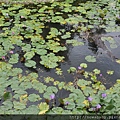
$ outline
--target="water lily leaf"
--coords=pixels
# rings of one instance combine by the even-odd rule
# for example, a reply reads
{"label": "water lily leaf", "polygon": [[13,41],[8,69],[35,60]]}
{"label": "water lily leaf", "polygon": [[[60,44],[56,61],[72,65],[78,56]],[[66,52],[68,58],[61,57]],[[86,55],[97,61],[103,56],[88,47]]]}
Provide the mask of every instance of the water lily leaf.
{"label": "water lily leaf", "polygon": [[60,46],[60,43],[56,42],[52,40],[50,40],[45,44],[47,45],[47,49],[51,50],[55,53],[59,53],[57,52],[66,50],[66,47],[65,46],[63,47]]}
{"label": "water lily leaf", "polygon": [[76,70],[76,68],[75,67],[71,67],[67,70],[69,74],[70,73],[77,71]]}
{"label": "water lily leaf", "polygon": [[83,88],[83,92],[85,96],[88,96],[93,93],[93,89],[92,88],[87,86],[84,90]]}
{"label": "water lily leaf", "polygon": [[91,81],[86,81],[83,79],[79,79],[77,83],[78,86],[81,87],[88,85],[92,84],[91,83]]}
{"label": "water lily leaf", "polygon": [[78,97],[75,93],[71,93],[69,96],[69,99],[73,101],[77,99]]}
{"label": "water lily leaf", "polygon": [[35,54],[34,51],[29,51],[31,52],[26,52],[24,56],[26,59],[27,60],[31,59]]}
{"label": "water lily leaf", "polygon": [[55,86],[59,84],[59,81],[55,81],[54,84]]}
{"label": "water lily leaf", "polygon": [[49,53],[51,54],[47,54],[46,56],[41,56],[42,61],[40,61],[41,64],[48,68],[54,68],[58,65],[57,62],[59,62],[60,57],[59,56],[55,56],[55,54],[53,53]]}
{"label": "water lily leaf", "polygon": [[64,82],[60,82],[58,85],[58,87],[60,90],[64,88],[65,87],[65,83]]}
{"label": "water lily leaf", "polygon": [[66,32],[66,34],[62,36],[62,39],[66,39],[71,37],[71,33],[70,32]]}
{"label": "water lily leaf", "polygon": [[87,64],[86,63],[82,63],[79,65],[83,68],[87,68]]}
{"label": "water lily leaf", "polygon": [[89,106],[89,101],[88,100],[84,100],[84,102],[83,103],[87,106]]}
{"label": "water lily leaf", "polygon": [[68,109],[71,109],[75,108],[75,103],[70,102],[67,106],[64,106]]}
{"label": "water lily leaf", "polygon": [[47,92],[56,93],[58,92],[58,89],[57,88],[53,86],[49,86],[46,90]]}
{"label": "water lily leaf", "polygon": [[28,100],[32,102],[35,102],[41,100],[40,96],[36,94],[31,94],[28,96]]}
{"label": "water lily leaf", "polygon": [[[33,114],[34,113],[38,114],[39,112],[39,110],[38,106],[34,105],[33,105],[29,106],[29,107],[25,109],[26,110],[22,112],[25,114]],[[31,119],[32,116],[30,116],[31,120],[32,118]],[[34,117],[33,115],[34,118],[33,119],[35,119],[35,115]],[[36,117],[36,119],[37,119],[37,118]]]}
{"label": "water lily leaf", "polygon": [[109,70],[108,69],[107,74],[112,75],[114,72],[115,71]]}
{"label": "water lily leaf", "polygon": [[26,44],[26,45],[22,47],[22,50],[25,52],[29,52],[31,49],[31,45],[30,44]]}
{"label": "water lily leaf", "polygon": [[15,76],[22,73],[22,69],[20,68],[13,68],[11,71],[13,76]]}
{"label": "water lily leaf", "polygon": [[50,38],[57,37],[55,36],[62,34],[58,31],[59,30],[55,28],[51,28],[49,33],[50,35],[46,37],[50,39]]}
{"label": "water lily leaf", "polygon": [[25,62],[25,66],[30,67],[35,67],[36,63],[36,62],[32,60],[28,60]]}
{"label": "water lily leaf", "polygon": [[113,104],[109,104],[106,108],[108,110],[112,110],[115,106]]}
{"label": "water lily leaf", "polygon": [[32,87],[36,90],[40,92],[38,93],[44,93],[44,91],[45,91],[47,86],[42,83],[38,82],[39,81],[35,81],[32,83]]}
{"label": "water lily leaf", "polygon": [[43,49],[36,49],[36,53],[39,55],[43,55],[47,54],[47,50]]}
{"label": "water lily leaf", "polygon": [[26,108],[26,105],[22,103],[15,101],[13,101],[14,108],[18,110],[21,110]]}
{"label": "water lily leaf", "polygon": [[4,108],[8,108],[5,110],[9,109],[12,109],[13,105],[13,103],[11,101],[7,100],[2,103],[4,106]]}
{"label": "water lily leaf", "polygon": [[9,58],[9,63],[13,64],[17,63],[19,58],[18,59],[19,55],[17,54],[12,54],[10,60]]}
{"label": "water lily leaf", "polygon": [[55,78],[50,77],[45,77],[44,79],[46,83],[49,83],[51,80],[53,83],[54,79]]}
{"label": "water lily leaf", "polygon": [[[21,95],[27,94],[27,92],[23,89],[25,88],[20,88],[20,87],[14,92]],[[18,86],[17,85],[17,87],[18,87]]]}
{"label": "water lily leaf", "polygon": [[116,62],[120,64],[120,59],[117,59]]}
{"label": "water lily leaf", "polygon": [[120,79],[115,80],[118,82],[116,83],[120,83]]}
{"label": "water lily leaf", "polygon": [[26,103],[28,100],[28,95],[26,94],[22,95],[20,97],[20,102],[26,104]]}
{"label": "water lily leaf", "polygon": [[93,56],[89,55],[85,57],[85,61],[86,60],[89,62],[96,62],[96,58]]}
{"label": "water lily leaf", "polygon": [[61,114],[63,112],[63,108],[59,107],[56,107],[52,109],[53,113],[56,114]]}
{"label": "water lily leaf", "polygon": [[39,107],[40,110],[39,114],[45,114],[49,109],[49,105],[46,104],[48,103],[42,102],[41,102],[38,107]]}
{"label": "water lily leaf", "polygon": [[26,82],[22,82],[20,85],[20,87],[24,87],[25,91],[27,89],[30,89],[32,87],[32,83],[28,81],[24,81]]}
{"label": "water lily leaf", "polygon": [[48,91],[44,93],[43,96],[44,98],[50,100],[50,95],[54,94],[50,91],[51,92]]}
{"label": "water lily leaf", "polygon": [[100,70],[96,69],[95,69],[92,71],[96,74],[100,74]]}
{"label": "water lily leaf", "polygon": [[18,99],[20,98],[20,94],[15,94],[13,97],[13,98]]}
{"label": "water lily leaf", "polygon": [[62,71],[63,72],[60,68],[56,68],[56,72],[54,72],[58,75],[62,75]]}

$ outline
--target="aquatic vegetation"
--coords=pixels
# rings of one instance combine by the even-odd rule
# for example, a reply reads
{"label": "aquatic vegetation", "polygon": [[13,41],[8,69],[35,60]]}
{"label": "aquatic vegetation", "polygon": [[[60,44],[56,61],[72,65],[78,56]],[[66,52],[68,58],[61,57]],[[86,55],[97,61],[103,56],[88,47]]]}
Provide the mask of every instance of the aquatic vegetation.
{"label": "aquatic vegetation", "polygon": [[[102,74],[100,70],[95,67],[92,71],[88,71],[89,64],[94,63],[98,60],[95,54],[85,55],[85,59],[84,63],[78,63],[77,68],[73,66],[69,67],[66,71],[73,77],[73,81],[69,82],[63,79],[64,75],[64,71],[60,67],[61,63],[65,61],[66,57],[63,53],[69,50],[70,47],[82,47],[86,44],[85,40],[93,35],[93,37],[97,30],[102,29],[106,32],[120,32],[120,21],[119,17],[120,5],[120,1],[116,0],[96,1],[86,1],[68,0],[63,1],[52,1],[48,3],[41,2],[27,5],[25,4],[17,4],[13,3],[9,4],[0,2],[0,92],[0,113],[3,114],[65,114],[92,114],[96,113],[105,114],[120,114],[120,103],[119,105],[120,97],[120,81],[118,78],[115,84],[111,88],[107,89],[102,81],[105,80],[104,74]],[[97,40],[102,42],[106,48],[105,42],[108,42],[110,46],[110,50],[119,47],[118,41],[117,41],[115,36],[111,36],[99,35],[99,39],[96,39],[93,41],[91,39],[87,39],[88,42],[94,42]],[[54,70],[56,76],[60,76],[64,81],[50,77],[49,75],[45,77],[42,76],[37,72],[42,69],[37,67],[41,66],[48,71]],[[107,70],[106,73],[108,75],[114,75],[115,71],[111,70]],[[31,69],[36,72],[25,71],[21,68]],[[80,39],[74,38],[73,37],[75,34],[79,34]],[[119,65],[120,61],[118,58],[116,61]],[[19,68],[19,64],[21,67]],[[62,93],[62,97],[60,96]]]}
{"label": "aquatic vegetation", "polygon": [[96,58],[93,56],[89,55],[85,57],[85,61],[86,60],[89,62],[96,62]]}
{"label": "aquatic vegetation", "polygon": [[[37,73],[31,73],[26,76],[26,75],[22,76],[22,70],[19,68],[15,68],[10,64],[4,62],[0,62],[0,83],[1,87],[0,88],[1,92],[0,95],[1,100],[3,100],[1,107],[0,105],[0,110],[1,114],[17,114],[24,113],[29,114],[32,112],[27,109],[31,109],[34,110],[34,113],[37,114],[51,113],[64,114],[65,110],[61,108],[58,109],[62,109],[60,111],[57,109],[58,107],[55,101],[59,101],[60,104],[63,104],[68,111],[68,113],[78,114],[85,114],[90,113],[91,109],[95,107],[95,111],[92,110],[93,114],[94,112],[103,113],[115,113],[113,112],[119,113],[119,99],[119,88],[120,83],[118,79],[117,82],[114,86],[109,89],[106,89],[104,85],[99,81],[98,81],[96,77],[96,81],[92,79],[91,76],[94,76],[94,72],[89,72],[89,77],[90,75],[91,80],[80,79],[78,78],[77,84],[78,88],[73,87],[75,83],[72,83],[74,84],[63,82],[59,82],[51,78],[51,85],[47,86],[44,82],[44,84],[37,80],[38,76]],[[69,91],[68,97],[62,99],[60,102],[58,97],[57,99],[58,91],[60,92],[62,90]],[[38,92],[34,93],[29,93],[28,91],[29,89],[33,89]],[[28,103],[34,103],[27,108],[28,107],[26,107]],[[38,101],[38,106],[34,105],[33,104]],[[12,88],[10,90],[6,90],[6,87]],[[51,111],[49,108],[52,106],[50,105],[54,106]],[[46,83],[50,83],[50,80],[49,82],[45,81]],[[44,100],[47,102],[40,102]],[[101,111],[96,111],[99,109]],[[93,81],[95,81],[93,84],[92,80]],[[79,73],[77,72],[77,74],[81,74]],[[97,73],[96,76],[98,75]],[[12,90],[12,95],[11,93]]]}

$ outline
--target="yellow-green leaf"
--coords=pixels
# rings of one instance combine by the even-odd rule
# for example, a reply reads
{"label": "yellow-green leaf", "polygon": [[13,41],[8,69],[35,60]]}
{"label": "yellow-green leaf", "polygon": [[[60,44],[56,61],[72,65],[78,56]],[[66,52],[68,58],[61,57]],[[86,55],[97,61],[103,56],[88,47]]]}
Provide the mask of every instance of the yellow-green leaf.
{"label": "yellow-green leaf", "polygon": [[40,111],[39,114],[45,114],[49,109],[49,105],[46,104],[48,103],[42,102],[41,102],[39,106]]}

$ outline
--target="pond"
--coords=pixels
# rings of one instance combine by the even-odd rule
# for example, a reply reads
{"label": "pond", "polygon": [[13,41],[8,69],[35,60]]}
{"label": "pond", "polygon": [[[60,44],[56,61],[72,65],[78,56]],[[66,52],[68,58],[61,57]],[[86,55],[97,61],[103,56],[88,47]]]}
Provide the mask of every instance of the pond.
{"label": "pond", "polygon": [[[37,105],[41,102],[44,102],[44,97],[47,101],[51,93],[56,93],[57,92],[56,88],[50,88],[52,92],[48,92],[46,88],[56,83],[59,81],[63,87],[65,82],[66,83],[74,84],[75,78],[90,80],[89,75],[90,75],[92,79],[92,73],[87,73],[86,70],[91,72],[97,69],[96,73],[98,78],[93,74],[95,80],[99,81],[107,87],[105,88],[109,88],[115,84],[117,79],[120,79],[120,17],[119,19],[120,11],[120,7],[119,2],[113,1],[110,2],[106,0],[109,4],[99,1],[89,2],[91,1],[78,1],[73,0],[64,2],[64,1],[59,2],[35,4],[23,5],[25,4],[7,4],[1,3],[0,11],[0,61],[1,67],[0,80],[1,80],[0,84],[4,86],[1,89],[1,100],[0,104],[2,109],[7,105],[3,103],[7,100],[9,95],[11,100],[10,103],[9,109],[5,108],[11,113],[15,111],[9,111],[14,108],[11,104],[11,101],[17,100],[14,103],[15,109],[19,109],[16,113],[20,110],[24,109],[33,105]],[[70,92],[61,88],[56,97],[62,99],[67,97]],[[56,101],[56,106],[61,105],[57,99]],[[71,67],[77,71],[72,73]],[[31,108],[35,107],[36,111],[40,111],[34,106]],[[43,91],[47,91],[45,94],[41,95],[45,92]],[[80,66],[84,63],[83,67]],[[85,64],[88,67],[84,67]],[[80,72],[79,76],[77,72]]]}

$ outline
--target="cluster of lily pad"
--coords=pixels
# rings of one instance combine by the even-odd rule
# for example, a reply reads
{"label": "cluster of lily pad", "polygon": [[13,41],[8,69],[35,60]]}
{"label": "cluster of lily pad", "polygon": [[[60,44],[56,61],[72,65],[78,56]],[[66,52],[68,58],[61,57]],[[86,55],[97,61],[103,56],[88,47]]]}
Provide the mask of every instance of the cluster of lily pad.
{"label": "cluster of lily pad", "polygon": [[[25,65],[28,67],[35,67],[37,62],[32,59],[35,55],[39,55],[41,60],[40,59],[40,64],[41,64],[48,68],[55,68],[61,60],[62,62],[64,58],[64,56],[60,56],[56,54],[67,49],[65,44],[64,43],[62,47],[61,42],[65,43],[65,39],[67,44],[80,45],[84,45],[83,42],[79,42],[75,40],[70,40],[71,34],[71,33],[78,32],[84,32],[97,28],[101,29],[105,29],[106,32],[110,32],[108,30],[111,32],[119,32],[120,26],[116,25],[116,21],[119,21],[119,1],[112,1],[114,0],[104,2],[100,1],[96,1],[92,2],[88,1],[85,3],[77,3],[77,1],[72,0],[74,1],[55,2],[48,4],[49,5],[43,3],[39,4],[37,4],[37,3],[33,5],[35,7],[25,5],[23,4],[9,4],[1,3],[1,8],[0,6],[1,14],[0,21],[1,31],[0,38],[1,48],[0,57],[5,56],[7,56],[7,54],[12,48],[12,50],[16,49],[16,45],[20,47],[23,54],[22,58],[24,58]],[[102,37],[102,40],[107,40],[109,41],[112,48],[116,48],[117,44],[113,38],[109,37]],[[8,61],[13,64],[18,62],[19,54],[15,53],[16,54],[11,56],[12,61]],[[85,60],[86,59],[90,62],[96,62],[96,59],[92,56],[86,56]],[[53,27],[49,27],[48,24],[58,24],[60,28],[60,29]],[[71,29],[65,30],[63,26],[69,26],[70,28]],[[72,5],[73,2],[76,5]],[[45,29],[46,33],[43,33]],[[47,62],[47,59],[49,59],[49,62]],[[13,60],[16,59],[16,61]],[[113,7],[116,6],[115,8]]]}
{"label": "cluster of lily pad", "polygon": [[[120,21],[119,17],[120,5],[118,0],[107,0],[104,3],[102,0],[96,1],[78,2],[74,0],[65,0],[67,1],[56,2],[52,2],[47,4],[43,3],[40,4],[36,3],[32,5],[16,4],[12,4],[0,3],[0,58],[0,98],[1,102],[0,111],[1,114],[34,114],[54,114],[82,114],[99,113],[112,114],[116,113],[120,114],[120,104],[119,106],[120,96],[120,80],[118,79],[115,85],[109,89],[106,89],[104,85],[99,81],[103,76],[99,69],[95,69],[91,72],[86,71],[87,64],[83,63],[77,68],[71,66],[67,73],[72,73],[75,77],[75,82],[62,82],[58,81],[53,78],[49,77],[44,78],[44,83],[37,79],[39,78],[38,73],[29,73],[26,75],[22,75],[23,71],[21,68],[16,68],[13,66],[19,62],[23,62],[26,67],[31,67],[36,68],[36,62],[34,59],[35,55],[40,57],[39,64],[40,64],[47,68],[55,68],[58,75],[62,75],[63,71],[59,68],[56,68],[58,65],[58,63],[63,62],[65,56],[60,56],[59,53],[67,50],[67,45],[72,44],[73,46],[80,45],[84,45],[84,43],[70,38],[76,32],[80,33],[89,32],[97,28],[105,29],[106,32],[119,32],[120,28]],[[117,45],[112,37],[102,37],[103,42],[104,41],[108,40],[112,47],[116,47]],[[96,57],[89,55],[84,58],[89,62],[96,62]],[[57,98],[58,94],[63,90],[69,95],[65,98]],[[108,74],[112,75],[114,71],[107,71]],[[36,93],[30,93],[29,90],[34,90]],[[57,25],[58,28],[55,28],[54,25]],[[56,100],[58,104],[56,104]]]}
{"label": "cluster of lily pad", "polygon": [[[0,94],[1,104],[0,109],[0,113],[3,114],[35,114],[88,114],[95,113],[108,114],[112,114],[116,113],[119,114],[120,104],[119,106],[120,86],[120,80],[118,79],[116,84],[112,87],[110,89],[106,89],[104,85],[98,80],[103,78],[103,76],[101,76],[100,70],[96,69],[93,70],[93,72],[87,72],[85,69],[86,64],[84,62],[80,65],[82,69],[77,69],[73,72],[71,73],[77,73],[77,79],[76,83],[77,87],[76,89],[75,84],[74,82],[62,82],[58,81],[53,78],[44,78],[45,83],[43,83],[38,80],[38,76],[37,73],[30,73],[26,76],[22,74],[22,69],[18,68],[12,68],[14,67],[10,64],[4,62],[0,62]],[[59,93],[63,91],[62,90],[67,93],[67,97],[57,97]],[[83,78],[79,78],[82,74],[82,77],[86,77],[86,72],[90,78],[89,77],[89,81]],[[29,90],[31,89],[37,92],[34,93],[30,93]],[[85,72],[84,73],[80,73],[84,68]],[[50,84],[49,86],[46,84]]]}

